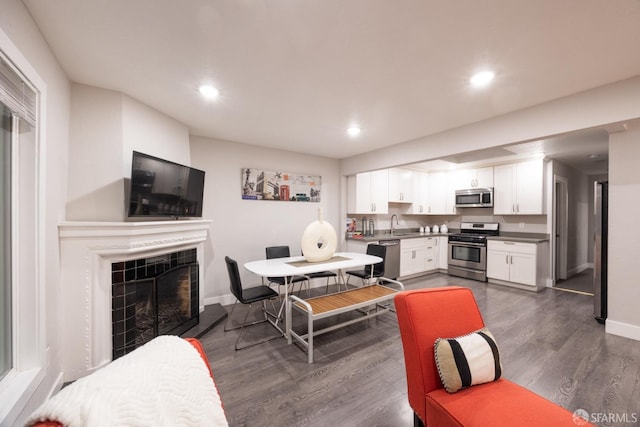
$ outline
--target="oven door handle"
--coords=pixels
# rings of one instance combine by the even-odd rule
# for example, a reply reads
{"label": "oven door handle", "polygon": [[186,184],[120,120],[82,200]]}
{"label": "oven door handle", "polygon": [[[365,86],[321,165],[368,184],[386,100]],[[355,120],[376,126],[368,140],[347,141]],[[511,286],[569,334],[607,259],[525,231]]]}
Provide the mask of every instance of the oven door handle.
{"label": "oven door handle", "polygon": [[486,244],[482,243],[461,242],[456,241],[448,241],[449,245],[461,246],[472,247],[477,247],[479,248],[486,247]]}

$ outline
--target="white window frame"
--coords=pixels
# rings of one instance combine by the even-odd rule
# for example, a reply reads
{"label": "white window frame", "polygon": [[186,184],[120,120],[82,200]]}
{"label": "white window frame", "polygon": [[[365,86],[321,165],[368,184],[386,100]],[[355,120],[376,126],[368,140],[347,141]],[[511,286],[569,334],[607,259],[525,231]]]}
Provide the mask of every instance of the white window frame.
{"label": "white window frame", "polygon": [[[0,28],[0,50],[39,94],[39,108],[33,144],[12,147],[12,273],[12,323],[13,367],[0,382],[0,425],[13,425],[46,375],[45,284],[44,280],[46,247],[44,190],[45,186],[45,169],[46,103],[46,85],[35,70],[4,32]],[[30,206],[33,210],[25,211],[24,206]]]}

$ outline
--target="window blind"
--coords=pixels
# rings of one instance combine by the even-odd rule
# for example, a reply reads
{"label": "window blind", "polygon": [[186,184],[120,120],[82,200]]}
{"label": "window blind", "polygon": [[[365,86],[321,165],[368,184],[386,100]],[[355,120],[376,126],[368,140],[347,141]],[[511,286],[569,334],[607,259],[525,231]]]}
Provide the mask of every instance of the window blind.
{"label": "window blind", "polygon": [[9,61],[0,53],[0,101],[6,105],[15,114],[26,121],[32,126],[36,126],[37,98],[37,94],[15,69]]}

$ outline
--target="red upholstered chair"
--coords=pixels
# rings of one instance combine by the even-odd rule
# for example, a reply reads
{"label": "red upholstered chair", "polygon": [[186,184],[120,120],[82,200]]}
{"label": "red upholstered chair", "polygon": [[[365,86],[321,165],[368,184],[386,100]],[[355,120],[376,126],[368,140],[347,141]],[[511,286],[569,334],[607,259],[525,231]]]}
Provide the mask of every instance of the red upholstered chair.
{"label": "red upholstered chair", "polygon": [[447,287],[404,291],[395,296],[395,303],[403,347],[408,389],[409,403],[414,412],[414,425],[435,427],[462,426],[519,426],[562,426],[591,425],[582,419],[574,420],[571,412],[522,387],[503,378],[485,384],[475,385],[450,394],[443,387],[434,358],[434,343],[437,338],[454,338],[473,332],[485,326],[480,312],[470,289],[459,287]]}

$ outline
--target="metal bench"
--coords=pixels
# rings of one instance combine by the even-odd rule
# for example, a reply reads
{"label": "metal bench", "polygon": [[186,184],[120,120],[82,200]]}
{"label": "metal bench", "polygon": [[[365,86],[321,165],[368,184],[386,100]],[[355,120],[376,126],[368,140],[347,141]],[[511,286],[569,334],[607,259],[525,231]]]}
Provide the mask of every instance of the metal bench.
{"label": "metal bench", "polygon": [[[286,313],[288,326],[287,331],[288,341],[291,345],[293,337],[308,351],[308,363],[313,363],[313,340],[315,336],[386,313],[391,310],[390,304],[383,305],[382,303],[392,300],[395,295],[404,289],[403,283],[387,278],[379,278],[375,284],[327,295],[311,298],[306,300],[290,294]],[[315,331],[314,326],[314,321],[360,309],[362,316],[355,318]],[[291,320],[293,308],[307,316],[307,333],[299,334],[294,331]],[[398,290],[379,283],[391,284],[397,286]],[[373,309],[363,310],[373,305]]]}

